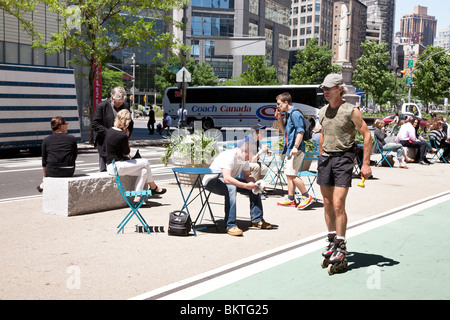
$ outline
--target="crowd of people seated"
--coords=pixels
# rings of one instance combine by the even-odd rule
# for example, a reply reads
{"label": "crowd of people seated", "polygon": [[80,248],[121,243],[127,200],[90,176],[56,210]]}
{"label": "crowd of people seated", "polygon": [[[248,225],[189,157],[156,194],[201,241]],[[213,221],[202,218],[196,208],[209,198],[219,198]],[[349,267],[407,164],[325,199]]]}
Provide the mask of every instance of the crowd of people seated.
{"label": "crowd of people seated", "polygon": [[[446,118],[442,116],[438,117],[433,117],[430,122],[428,135],[424,132],[419,132],[419,119],[411,115],[401,126],[393,141],[385,141],[390,136],[388,133],[389,131],[383,120],[377,119],[373,125],[374,131],[374,136],[378,139],[380,146],[383,150],[391,150],[396,152],[400,168],[407,168],[405,163],[410,162],[415,162],[425,166],[431,164],[426,155],[436,153],[438,149],[443,148],[443,156],[438,158],[442,162],[450,161],[450,139],[447,134],[448,130],[448,126]],[[405,148],[412,148],[417,150],[416,155],[414,159],[409,158],[405,152]],[[434,139],[434,143],[430,142]],[[377,147],[374,144],[374,149]]]}

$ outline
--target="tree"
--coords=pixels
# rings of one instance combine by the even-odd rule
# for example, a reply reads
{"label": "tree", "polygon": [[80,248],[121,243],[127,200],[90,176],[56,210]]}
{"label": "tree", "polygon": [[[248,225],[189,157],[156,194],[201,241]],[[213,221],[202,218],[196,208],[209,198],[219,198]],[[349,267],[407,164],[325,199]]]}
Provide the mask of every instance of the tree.
{"label": "tree", "polygon": [[394,77],[395,75],[389,72],[388,65],[390,60],[390,56],[387,50],[387,43],[382,43],[378,44],[374,41],[370,40],[366,40],[366,42],[362,43],[363,53],[361,57],[356,60],[356,69],[353,74],[353,81],[354,85],[365,92],[367,96],[372,95],[374,101],[382,103],[383,101],[383,95],[386,90],[394,85]]}
{"label": "tree", "polygon": [[[163,48],[170,48],[175,44],[169,32],[158,30],[156,26],[158,20],[173,24],[180,27],[181,23],[171,19],[167,12],[175,7],[181,7],[187,0],[73,0],[69,1],[53,0],[41,0],[48,6],[51,11],[58,13],[61,18],[61,31],[54,34],[51,40],[44,43],[37,41],[33,46],[43,46],[47,54],[53,54],[67,50],[72,50],[74,58],[71,62],[89,67],[89,72],[88,76],[90,96],[90,104],[89,113],[92,121],[93,109],[93,83],[100,66],[116,51],[128,48],[148,48],[153,49],[156,57],[161,59],[161,52]],[[93,143],[93,131],[91,125],[91,133],[90,142]]]}
{"label": "tree", "polygon": [[311,38],[308,42],[304,50],[299,50],[296,56],[297,62],[292,68],[290,76],[290,84],[306,85],[307,84],[320,84],[328,74],[341,71],[341,65],[331,65],[332,51],[325,46],[319,46],[317,38]]}
{"label": "tree", "polygon": [[253,55],[251,56],[244,56],[243,62],[248,64],[248,69],[241,74],[241,78],[240,83],[243,85],[248,85],[252,86],[261,85],[278,85],[277,72],[276,68],[273,66],[268,67],[264,56],[259,56]]}
{"label": "tree", "polygon": [[209,64],[205,62],[204,61],[201,65],[197,63],[194,70],[193,71],[192,76],[192,80],[191,85],[194,86],[216,86],[218,82],[217,80],[217,76],[215,75],[213,67]]}
{"label": "tree", "polygon": [[0,9],[9,14],[17,18],[24,29],[30,33],[35,37],[39,37],[39,34],[34,32],[34,30],[32,22],[23,17],[23,13],[28,13],[34,11],[35,6],[38,4],[39,0],[2,0],[0,3]]}
{"label": "tree", "polygon": [[102,96],[107,98],[110,94],[112,89],[118,86],[124,87],[123,77],[123,73],[109,69],[104,67],[103,69],[102,67]]}
{"label": "tree", "polygon": [[415,87],[412,88],[412,92],[421,100],[425,103],[426,109],[426,113],[429,113],[429,104],[437,101],[445,97],[450,87],[450,79],[448,75],[450,68],[450,58],[443,47],[438,47],[428,46],[426,50],[419,56],[414,74],[414,81]]}
{"label": "tree", "polygon": [[[167,62],[162,62],[158,68],[155,77],[155,82],[158,89],[162,93],[169,87],[173,87],[177,85],[176,78],[176,70],[182,66],[182,59],[179,55],[171,54],[169,57]],[[191,74],[191,79],[190,86],[213,86],[217,85],[217,78],[212,67],[208,63],[204,62],[200,64],[192,57],[186,61],[186,68]]]}

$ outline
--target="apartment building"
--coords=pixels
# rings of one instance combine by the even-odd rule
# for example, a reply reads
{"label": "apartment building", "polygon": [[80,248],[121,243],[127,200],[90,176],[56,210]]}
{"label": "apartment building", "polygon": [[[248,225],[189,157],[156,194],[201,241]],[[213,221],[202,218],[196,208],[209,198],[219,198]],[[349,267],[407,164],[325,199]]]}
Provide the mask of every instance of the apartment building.
{"label": "apartment building", "polygon": [[421,44],[425,46],[429,45],[433,45],[436,35],[437,21],[434,16],[428,16],[428,7],[419,6],[415,6],[412,14],[405,15],[401,18],[400,23],[400,31],[403,37],[411,38],[412,43]]}
{"label": "apartment building", "polygon": [[434,41],[434,46],[438,46],[443,48],[447,50],[450,50],[450,27],[446,28],[448,29],[443,29],[438,31],[438,34]]}
{"label": "apartment building", "polygon": [[304,49],[308,41],[312,38],[317,38],[319,45],[329,47],[331,50],[332,42],[333,5],[334,0],[292,0],[291,28],[290,43],[292,52]]}

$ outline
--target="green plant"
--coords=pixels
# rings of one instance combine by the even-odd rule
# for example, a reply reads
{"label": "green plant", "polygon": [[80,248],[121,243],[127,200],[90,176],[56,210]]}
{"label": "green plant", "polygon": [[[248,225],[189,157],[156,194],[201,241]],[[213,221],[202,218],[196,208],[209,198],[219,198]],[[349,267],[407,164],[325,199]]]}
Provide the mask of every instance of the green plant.
{"label": "green plant", "polygon": [[205,134],[205,132],[196,130],[193,134],[189,134],[188,129],[183,129],[177,131],[169,137],[169,144],[165,145],[166,150],[164,156],[160,159],[166,167],[171,159],[174,164],[179,165],[198,167],[203,166],[206,164],[210,164],[216,154],[216,136]]}

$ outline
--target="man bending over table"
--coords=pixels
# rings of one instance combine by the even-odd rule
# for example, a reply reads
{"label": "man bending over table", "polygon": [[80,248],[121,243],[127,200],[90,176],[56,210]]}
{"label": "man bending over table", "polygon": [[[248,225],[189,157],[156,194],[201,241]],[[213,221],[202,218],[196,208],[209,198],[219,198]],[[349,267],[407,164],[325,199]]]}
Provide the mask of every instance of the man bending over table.
{"label": "man bending over table", "polygon": [[[258,190],[259,186],[255,183],[255,179],[251,175],[249,163],[251,143],[247,142],[239,147],[227,150],[219,154],[211,164],[210,169],[215,170],[220,170],[223,172],[217,177],[214,175],[206,175],[203,179],[203,185],[205,185],[207,190],[219,195],[225,196],[225,212],[226,230],[229,235],[236,236],[243,236],[243,231],[237,227],[236,219],[236,201],[237,189],[247,190],[250,201],[251,226],[263,229],[271,229],[272,225],[264,221],[263,216],[263,210],[260,192],[253,192],[253,190]],[[242,171],[244,179],[238,177]]]}

